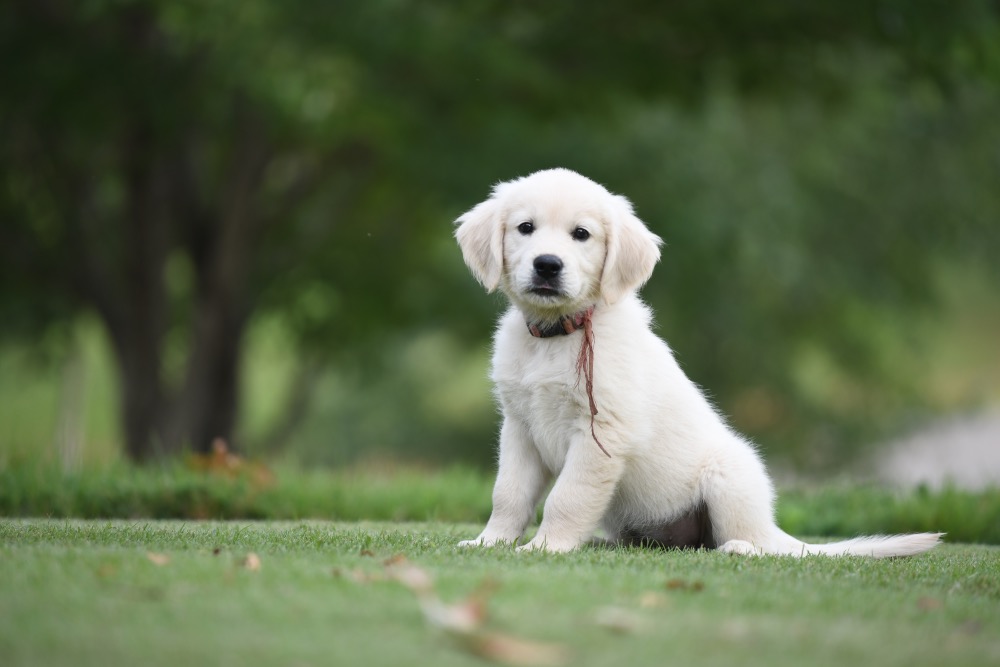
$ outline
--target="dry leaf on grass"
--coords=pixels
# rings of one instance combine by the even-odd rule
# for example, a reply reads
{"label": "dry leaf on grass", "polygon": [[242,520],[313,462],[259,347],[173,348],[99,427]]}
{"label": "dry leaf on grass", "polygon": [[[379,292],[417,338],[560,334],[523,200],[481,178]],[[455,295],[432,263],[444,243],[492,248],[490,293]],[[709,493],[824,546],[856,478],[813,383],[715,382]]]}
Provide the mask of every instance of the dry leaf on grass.
{"label": "dry leaf on grass", "polygon": [[381,582],[386,581],[387,577],[382,573],[375,572],[375,573],[356,568],[347,573],[347,577],[356,583],[363,584],[367,584],[375,582]]}
{"label": "dry leaf on grass", "polygon": [[595,613],[594,622],[599,626],[619,634],[631,634],[640,631],[644,623],[643,619],[638,615],[630,610],[619,607],[602,607]]}
{"label": "dry leaf on grass", "polygon": [[649,591],[640,596],[639,601],[639,607],[645,609],[659,608],[667,606],[669,603],[667,596],[659,592]]}
{"label": "dry leaf on grass", "polygon": [[165,554],[153,552],[147,552],[146,555],[147,559],[155,565],[159,566],[163,566],[167,565],[170,561],[170,557]]}
{"label": "dry leaf on grass", "polygon": [[398,553],[382,561],[384,566],[388,567],[408,562],[404,554],[398,554]]}
{"label": "dry leaf on grass", "polygon": [[407,563],[390,566],[386,568],[386,573],[388,577],[402,584],[419,596],[431,594],[433,587],[433,581],[429,573],[422,569],[414,565]]}
{"label": "dry leaf on grass", "polygon": [[566,647],[558,644],[528,640],[505,634],[488,632],[471,635],[465,643],[468,651],[482,658],[507,665],[522,666],[555,666],[564,664],[569,661],[570,655]]}
{"label": "dry leaf on grass", "polygon": [[259,571],[262,565],[260,557],[257,554],[250,552],[244,557],[240,563],[240,565],[243,569],[254,572]]}
{"label": "dry leaf on grass", "polygon": [[704,583],[700,581],[689,582],[682,579],[671,579],[666,582],[665,587],[669,590],[685,590],[695,592],[701,592],[704,588]]}
{"label": "dry leaf on grass", "polygon": [[922,611],[933,611],[941,609],[944,607],[944,602],[940,599],[929,597],[921,597],[917,602],[918,609]]}
{"label": "dry leaf on grass", "polygon": [[434,627],[451,633],[466,634],[475,632],[481,628],[487,616],[485,606],[475,601],[467,600],[453,604],[445,603],[435,596],[423,596],[418,598],[421,610],[427,622]]}
{"label": "dry leaf on grass", "polygon": [[484,625],[488,617],[487,602],[497,587],[496,581],[487,579],[465,599],[455,603],[445,603],[435,590],[433,577],[428,571],[412,563],[403,554],[397,554],[383,561],[383,573],[368,573],[358,569],[346,572],[336,567],[333,571],[334,576],[344,576],[358,583],[367,583],[388,579],[398,582],[414,594],[426,623],[452,639],[459,648],[487,660],[513,666],[532,665],[546,666],[563,664],[569,660],[569,651],[562,645],[535,641],[485,630]]}
{"label": "dry leaf on grass", "polygon": [[96,569],[96,575],[102,579],[111,577],[117,574],[117,568],[113,565],[109,563],[103,563]]}

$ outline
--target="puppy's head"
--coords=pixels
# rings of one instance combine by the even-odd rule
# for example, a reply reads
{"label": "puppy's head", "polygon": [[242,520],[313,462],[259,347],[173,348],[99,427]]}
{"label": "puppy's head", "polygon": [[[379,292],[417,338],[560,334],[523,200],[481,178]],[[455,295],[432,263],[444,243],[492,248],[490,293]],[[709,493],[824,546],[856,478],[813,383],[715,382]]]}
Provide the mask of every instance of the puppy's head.
{"label": "puppy's head", "polygon": [[627,199],[610,193],[602,186],[574,172],[563,169],[552,169],[495,185],[491,197],[458,218],[456,236],[466,262],[477,279],[490,291],[500,288],[518,307],[543,319],[556,319],[599,302],[612,303],[641,286],[649,277],[658,258],[660,240],[635,216]]}

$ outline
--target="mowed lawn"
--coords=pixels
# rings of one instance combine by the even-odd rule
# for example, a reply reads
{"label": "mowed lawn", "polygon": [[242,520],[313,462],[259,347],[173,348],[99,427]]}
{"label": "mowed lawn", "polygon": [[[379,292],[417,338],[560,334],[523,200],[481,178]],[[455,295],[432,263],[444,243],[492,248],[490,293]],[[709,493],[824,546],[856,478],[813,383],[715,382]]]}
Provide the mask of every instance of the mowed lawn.
{"label": "mowed lawn", "polygon": [[526,554],[507,549],[458,549],[457,540],[476,535],[478,525],[425,523],[116,521],[1,519],[0,530],[0,661],[4,665],[480,665],[486,661],[507,664],[636,665],[900,665],[1000,665],[1000,548],[947,543],[928,555],[900,560],[755,558],[733,557],[714,552],[589,549],[566,555]]}

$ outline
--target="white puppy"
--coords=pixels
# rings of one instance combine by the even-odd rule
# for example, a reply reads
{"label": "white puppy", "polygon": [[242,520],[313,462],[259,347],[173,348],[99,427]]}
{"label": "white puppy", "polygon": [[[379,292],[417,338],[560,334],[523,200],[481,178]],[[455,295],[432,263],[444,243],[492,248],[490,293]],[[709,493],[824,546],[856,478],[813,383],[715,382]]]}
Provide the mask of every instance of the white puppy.
{"label": "white puppy", "polygon": [[571,550],[589,541],[600,526],[618,542],[714,547],[726,552],[752,554],[853,554],[879,557],[915,555],[938,544],[940,534],[864,537],[831,544],[810,545],[789,536],[774,524],[774,488],[754,446],[730,428],[680,368],[667,345],[651,331],[649,310],[635,292],[649,278],[659,257],[659,241],[634,214],[630,202],[575,172],[555,168],[495,186],[491,197],[459,218],[456,235],[468,267],[489,292],[499,288],[512,303],[496,330],[492,374],[503,415],[492,515],[479,537],[460,544],[489,546],[520,541],[549,482],[554,478],[537,535],[520,549]]}

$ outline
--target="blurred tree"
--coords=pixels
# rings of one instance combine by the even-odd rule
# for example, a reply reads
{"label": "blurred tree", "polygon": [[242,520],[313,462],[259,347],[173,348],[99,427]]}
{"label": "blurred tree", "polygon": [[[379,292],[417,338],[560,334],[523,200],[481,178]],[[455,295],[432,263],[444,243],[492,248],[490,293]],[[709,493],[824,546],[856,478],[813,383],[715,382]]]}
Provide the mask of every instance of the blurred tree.
{"label": "blurred tree", "polygon": [[[969,80],[995,86],[1000,77],[997,3],[988,1],[851,1],[823,7],[782,0],[747,5],[729,0],[705,2],[486,2],[452,6],[394,0],[359,3],[154,0],[45,0],[6,3],[0,13],[0,207],[0,300],[4,333],[30,335],[83,309],[95,309],[109,333],[120,369],[124,433],[129,455],[138,461],[188,445],[204,451],[213,438],[233,435],[243,332],[254,314],[276,311],[290,322],[303,349],[322,356],[379,338],[386,329],[403,330],[440,322],[480,338],[488,329],[487,304],[467,279],[446,293],[434,285],[451,278],[457,260],[428,267],[447,231],[440,219],[482,196],[488,182],[545,165],[557,154],[614,185],[630,175],[628,195],[651,202],[659,182],[647,172],[661,157],[630,167],[643,142],[627,124],[663,104],[698,106],[722,79],[740,96],[845,100],[858,73],[851,68],[877,63],[893,78],[930,85],[944,97],[957,96]],[[712,303],[723,291],[711,284],[679,294],[679,305]],[[689,242],[709,254],[731,244],[703,228]],[[685,316],[721,332],[731,324],[711,322],[723,306],[710,313],[692,308]],[[819,187],[815,194],[851,211],[842,198]],[[741,304],[730,304],[730,317],[740,321]],[[813,334],[790,326],[786,338]]]}
{"label": "blurred tree", "polygon": [[[331,175],[330,166],[361,175],[366,157],[348,142],[329,142],[321,152],[311,150],[304,133],[271,98],[254,89],[243,70],[253,63],[227,63],[233,51],[190,37],[184,22],[191,19],[162,2],[17,2],[3,9],[2,59],[11,64],[3,77],[4,245],[4,292],[8,329],[22,329],[66,317],[79,307],[95,309],[108,331],[120,370],[124,434],[129,456],[139,461],[188,443],[205,450],[214,437],[230,437],[233,428],[242,335],[255,301],[250,285],[261,259],[260,244],[269,230]],[[180,370],[167,368],[168,346],[179,332],[187,333]],[[264,31],[235,39],[268,39]]]}

